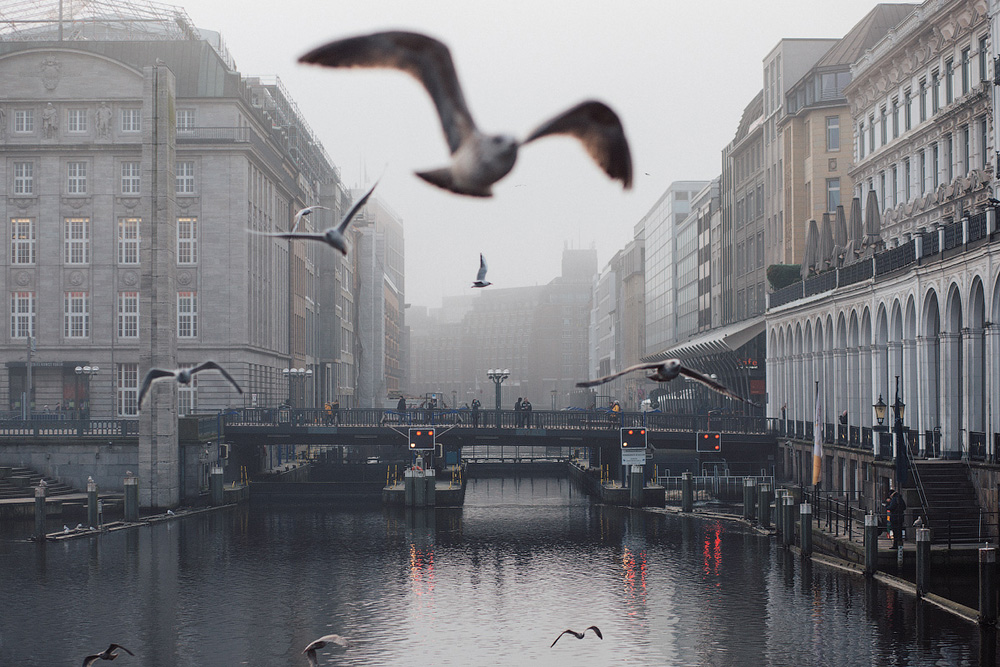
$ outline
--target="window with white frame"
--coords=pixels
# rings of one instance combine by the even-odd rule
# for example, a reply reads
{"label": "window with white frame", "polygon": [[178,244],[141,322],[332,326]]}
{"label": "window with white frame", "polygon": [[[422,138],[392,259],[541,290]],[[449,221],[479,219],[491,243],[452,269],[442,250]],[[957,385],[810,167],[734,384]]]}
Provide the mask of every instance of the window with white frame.
{"label": "window with white frame", "polygon": [[72,133],[85,133],[88,129],[88,118],[86,109],[75,108],[67,109],[67,132]]}
{"label": "window with white frame", "polygon": [[12,218],[11,223],[11,264],[28,265],[34,264],[36,260],[36,232],[34,218]]}
{"label": "window with white frame", "polygon": [[34,132],[34,109],[19,109],[14,111],[14,133],[30,133]]}
{"label": "window with white frame", "polygon": [[67,173],[68,177],[67,186],[67,194],[87,194],[87,162],[69,162],[67,165]]}
{"label": "window with white frame", "polygon": [[[197,392],[198,376],[194,374],[191,378],[191,382],[186,385],[182,384],[178,386],[178,415],[185,415],[194,414],[197,410]],[[187,364],[182,366],[189,368],[194,364]]]}
{"label": "window with white frame", "polygon": [[177,293],[177,309],[178,337],[185,338],[197,337],[197,292],[189,291],[185,291]]}
{"label": "window with white frame", "polygon": [[64,231],[64,263],[69,264],[89,264],[90,226],[90,219],[85,217],[65,218]]}
{"label": "window with white frame", "polygon": [[135,291],[124,291],[118,293],[118,338],[138,338],[139,334],[139,293]]}
{"label": "window with white frame", "polygon": [[191,194],[195,192],[194,161],[180,161],[176,163],[175,171],[176,177],[176,187],[175,189],[177,194]]}
{"label": "window with white frame", "polygon": [[118,264],[123,265],[134,265],[139,263],[139,233],[141,218],[131,217],[119,218],[118,225]]}
{"label": "window with white frame", "polygon": [[196,264],[198,260],[197,221],[197,217],[183,217],[177,219],[177,260],[178,264]]}
{"label": "window with white frame", "polygon": [[971,84],[971,47],[966,47],[961,52],[961,94],[964,95],[969,92]]}
{"label": "window with white frame", "polygon": [[176,112],[176,131],[192,131],[195,126],[195,109],[178,109]]}
{"label": "window with white frame", "polygon": [[835,211],[838,205],[840,205],[840,178],[832,178],[826,179],[827,199],[827,211]]}
{"label": "window with white frame", "polygon": [[121,128],[122,132],[141,132],[141,108],[125,108],[121,110]]}
{"label": "window with white frame", "polygon": [[64,296],[64,337],[69,338],[81,338],[89,336],[89,292],[66,292]]}
{"label": "window with white frame", "polygon": [[121,162],[121,192],[123,195],[128,194],[140,194],[140,162],[136,161]]}
{"label": "window with white frame", "polygon": [[11,297],[11,321],[10,334],[12,338],[27,338],[35,335],[35,320],[36,308],[34,292],[12,292]]}
{"label": "window with white frame", "polygon": [[117,411],[119,416],[135,416],[138,412],[139,371],[137,363],[118,363],[116,375]]}
{"label": "window with white frame", "polygon": [[826,126],[826,148],[827,152],[840,151],[840,137],[839,116],[829,116],[825,118]]}
{"label": "window with white frame", "polygon": [[982,169],[986,169],[989,165],[989,155],[987,150],[988,136],[988,131],[989,127],[987,118],[984,117],[979,120],[979,149],[981,157],[980,166]]}
{"label": "window with white frame", "polygon": [[968,175],[971,169],[971,133],[970,126],[967,124],[961,127],[961,131],[962,151],[961,155],[962,165],[962,175]]}
{"label": "window with white frame", "polygon": [[13,166],[14,170],[13,191],[14,195],[34,195],[33,186],[34,182],[33,177],[33,162],[15,162]]}

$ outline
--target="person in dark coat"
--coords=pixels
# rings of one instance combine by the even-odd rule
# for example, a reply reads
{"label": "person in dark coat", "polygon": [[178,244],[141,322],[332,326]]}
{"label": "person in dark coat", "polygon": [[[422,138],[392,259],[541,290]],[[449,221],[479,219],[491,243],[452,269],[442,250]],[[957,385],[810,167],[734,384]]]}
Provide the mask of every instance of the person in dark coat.
{"label": "person in dark coat", "polygon": [[515,427],[521,427],[522,423],[522,410],[523,408],[522,397],[518,397],[514,405],[515,417]]}
{"label": "person in dark coat", "polygon": [[902,545],[903,539],[903,529],[906,504],[902,496],[897,489],[892,489],[885,503],[888,514],[888,520],[892,534],[893,544],[894,549]]}
{"label": "person in dark coat", "polygon": [[531,417],[532,405],[529,400],[525,399],[522,403],[522,412],[524,425],[528,428],[532,427],[531,421]]}
{"label": "person in dark coat", "polygon": [[478,428],[479,424],[479,420],[480,414],[481,404],[478,398],[474,398],[472,402],[471,407],[473,423],[474,427]]}

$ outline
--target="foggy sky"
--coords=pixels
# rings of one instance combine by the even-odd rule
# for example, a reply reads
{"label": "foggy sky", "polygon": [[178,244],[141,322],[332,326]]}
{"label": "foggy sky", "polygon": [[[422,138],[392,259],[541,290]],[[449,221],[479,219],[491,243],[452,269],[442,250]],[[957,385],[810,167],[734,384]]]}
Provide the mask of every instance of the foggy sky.
{"label": "foggy sky", "polygon": [[[488,278],[499,288],[543,284],[558,275],[563,245],[597,248],[600,268],[631,238],[634,226],[673,180],[708,180],[721,173],[721,150],[734,136],[743,108],[762,87],[762,60],[781,38],[840,38],[875,5],[872,0],[750,2],[733,0],[704,3],[670,0],[633,2],[508,0],[503,2],[387,0],[245,0],[236,6],[216,0],[170,0],[185,9],[198,27],[220,32],[243,75],[278,75],[351,188],[364,186],[386,171],[376,194],[404,219],[406,250],[406,302],[436,307],[444,295],[470,294],[481,251],[490,265]],[[438,118],[426,91],[408,75],[390,70],[334,70],[296,64],[299,54],[330,40],[387,29],[409,29],[428,33],[448,44],[470,109],[480,129],[523,137],[542,121],[586,98],[602,99],[621,115],[634,159],[634,188],[627,192],[606,177],[572,138],[548,137],[524,147],[512,172],[495,186],[492,200],[459,197],[424,183],[411,172],[445,165],[449,156]]]}

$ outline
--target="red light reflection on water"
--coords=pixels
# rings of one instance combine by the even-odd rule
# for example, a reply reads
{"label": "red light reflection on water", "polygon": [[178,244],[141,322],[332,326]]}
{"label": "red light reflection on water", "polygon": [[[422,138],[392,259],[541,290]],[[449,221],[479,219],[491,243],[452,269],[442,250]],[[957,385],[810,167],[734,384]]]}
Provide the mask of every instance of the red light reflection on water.
{"label": "red light reflection on water", "polygon": [[412,590],[417,596],[432,595],[434,588],[434,553],[432,548],[426,547],[421,548],[411,543],[410,548],[410,574]]}
{"label": "red light reflection on water", "polygon": [[628,601],[634,601],[644,604],[646,600],[646,594],[648,567],[647,557],[645,551],[633,551],[627,547],[623,547],[622,558],[622,575],[625,595]]}
{"label": "red light reflection on water", "polygon": [[[721,522],[717,522],[706,527],[706,533],[703,545],[703,572],[706,577],[720,577],[722,555],[721,548],[721,536],[724,530]],[[715,584],[720,586],[720,581]]]}

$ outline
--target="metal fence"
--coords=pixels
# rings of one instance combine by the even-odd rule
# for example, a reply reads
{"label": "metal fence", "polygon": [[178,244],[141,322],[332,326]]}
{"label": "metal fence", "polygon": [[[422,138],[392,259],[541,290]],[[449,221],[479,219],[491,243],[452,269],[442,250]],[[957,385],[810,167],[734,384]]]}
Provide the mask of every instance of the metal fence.
{"label": "metal fence", "polygon": [[[747,480],[754,480],[756,485],[769,484],[774,488],[774,476],[719,476],[709,475],[707,476],[692,476],[692,485],[695,501],[717,501],[727,503],[742,503],[744,490]],[[664,487],[666,502],[680,504],[681,500],[683,477],[677,476],[660,476],[656,478],[656,483]]]}
{"label": "metal fence", "polygon": [[473,463],[513,463],[550,461],[555,462],[564,462],[570,460],[576,450],[584,449],[567,446],[506,445],[478,445],[463,446],[461,450],[461,457],[463,461]]}

